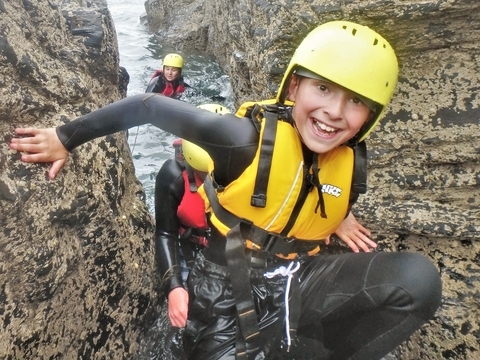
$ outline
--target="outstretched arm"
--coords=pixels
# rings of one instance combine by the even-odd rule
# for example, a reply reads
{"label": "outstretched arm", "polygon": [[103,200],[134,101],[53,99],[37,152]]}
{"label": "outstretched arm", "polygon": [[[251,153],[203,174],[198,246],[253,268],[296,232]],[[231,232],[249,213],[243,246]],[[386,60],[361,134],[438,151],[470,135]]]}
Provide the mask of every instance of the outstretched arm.
{"label": "outstretched arm", "polygon": [[[371,233],[370,231],[359,223],[355,217],[351,211],[343,221],[335,232],[336,235],[344,242],[355,252],[360,252],[360,249],[366,252],[370,252],[372,247],[374,249],[378,246],[374,241],[370,239]],[[331,236],[328,236],[325,241],[328,246]]]}
{"label": "outstretched arm", "polygon": [[[62,145],[69,151],[90,140],[133,127],[149,123],[166,131],[195,143],[207,151],[215,163],[215,169],[216,179],[220,184],[225,185],[237,178],[250,163],[254,157],[258,144],[259,135],[255,128],[248,118],[239,118],[232,114],[221,115],[204,110],[180,101],[156,94],[139,94],[123,99],[92,112],[57,128],[56,133]],[[16,130],[23,135],[33,135],[30,137],[16,140],[11,142],[12,149],[31,152],[37,156],[23,160],[30,162],[42,161],[47,162],[59,160],[53,155],[58,147],[58,141],[52,138],[52,130],[49,131],[48,139],[40,138],[37,129],[30,129]]]}

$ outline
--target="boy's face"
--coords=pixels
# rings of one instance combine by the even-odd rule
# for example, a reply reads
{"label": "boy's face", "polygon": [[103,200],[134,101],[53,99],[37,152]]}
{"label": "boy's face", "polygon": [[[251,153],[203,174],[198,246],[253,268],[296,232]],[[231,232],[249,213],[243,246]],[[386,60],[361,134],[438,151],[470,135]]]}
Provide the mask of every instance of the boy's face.
{"label": "boy's face", "polygon": [[166,66],[164,66],[163,73],[165,77],[168,81],[173,81],[179,77],[180,75],[180,69],[176,67]]}
{"label": "boy's face", "polygon": [[292,75],[289,87],[289,100],[294,101],[293,116],[299,135],[306,146],[311,150],[319,154],[327,152],[344,143],[355,135],[366,121],[372,116],[371,110],[359,99],[357,95],[337,85],[326,80],[320,80]]}

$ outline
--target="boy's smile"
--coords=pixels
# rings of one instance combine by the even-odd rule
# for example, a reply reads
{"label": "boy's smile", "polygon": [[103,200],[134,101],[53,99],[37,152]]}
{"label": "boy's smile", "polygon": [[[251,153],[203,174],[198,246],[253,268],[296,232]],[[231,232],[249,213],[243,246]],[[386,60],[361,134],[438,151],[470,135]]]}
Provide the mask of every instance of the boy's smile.
{"label": "boy's smile", "polygon": [[307,147],[311,150],[319,154],[327,152],[351,139],[360,129],[365,122],[374,114],[360,99],[356,94],[328,81],[293,75],[289,87],[289,100],[294,101],[293,116],[298,133]]}

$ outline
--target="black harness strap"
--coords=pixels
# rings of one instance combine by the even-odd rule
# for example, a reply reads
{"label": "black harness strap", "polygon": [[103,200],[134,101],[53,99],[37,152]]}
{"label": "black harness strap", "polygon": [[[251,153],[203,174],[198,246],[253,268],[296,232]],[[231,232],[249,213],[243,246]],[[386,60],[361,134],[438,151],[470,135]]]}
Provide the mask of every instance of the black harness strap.
{"label": "black harness strap", "polygon": [[219,202],[215,191],[215,187],[213,183],[210,175],[207,175],[205,179],[203,184],[205,192],[209,201],[214,214],[216,215],[219,220],[230,228],[232,228],[239,223],[243,220],[221,206]]}
{"label": "black harness strap", "polygon": [[364,194],[367,190],[367,149],[366,142],[362,140],[362,142],[349,145],[354,151],[354,166],[352,178],[352,184],[349,199],[349,207],[347,213],[348,214],[353,206],[356,202],[360,194]]}
{"label": "black harness strap", "polygon": [[[285,255],[294,252],[304,254],[318,246],[318,242],[303,242],[294,238],[289,239],[278,234],[274,234],[258,227],[251,223],[236,216],[221,206],[216,195],[211,176],[207,176],[204,183],[204,188],[213,211],[220,221],[227,225],[230,229],[226,236],[226,256],[238,317],[238,322],[236,340],[236,359],[241,360],[247,360],[249,351],[255,347],[254,341],[259,333],[258,318],[255,309],[250,281],[251,267],[247,257],[245,239],[249,239],[259,247],[259,252],[270,255],[281,253]],[[294,306],[290,316],[292,337],[294,337],[298,324],[300,306]],[[295,304],[300,304],[299,297],[300,292],[294,287],[293,299]]]}
{"label": "black harness strap", "polygon": [[264,111],[265,118],[266,118],[264,131],[260,148],[260,153],[257,174],[256,180],[255,181],[254,192],[251,198],[251,204],[252,206],[264,208],[266,206],[268,181],[269,179],[276,134],[278,121],[277,113],[269,111]]}
{"label": "black harness strap", "polygon": [[251,270],[245,254],[245,241],[242,232],[243,223],[239,223],[227,233],[226,256],[231,281],[232,289],[236,304],[238,324],[237,328],[236,351],[236,358],[240,360],[248,358],[248,352],[253,346],[253,341],[259,334],[258,320],[253,301],[252,296],[250,280]]}
{"label": "black harness strap", "polygon": [[244,239],[250,239],[255,245],[256,250],[266,252],[272,255],[282,254],[286,256],[292,253],[306,253],[316,248],[323,241],[314,241],[295,238],[290,238],[277,233],[270,232],[255,225],[248,220],[240,218],[235,215],[223,207],[218,201],[212,181],[210,176],[207,176],[204,182],[204,188],[214,214],[220,221],[231,229],[240,223],[244,223],[244,229],[248,229],[248,233],[246,230],[242,233],[245,235]]}

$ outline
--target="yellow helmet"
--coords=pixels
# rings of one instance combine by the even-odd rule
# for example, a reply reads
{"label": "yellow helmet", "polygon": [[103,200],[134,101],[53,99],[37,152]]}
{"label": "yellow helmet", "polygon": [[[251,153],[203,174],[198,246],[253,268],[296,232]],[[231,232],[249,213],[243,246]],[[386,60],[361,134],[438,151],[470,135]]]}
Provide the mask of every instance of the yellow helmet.
{"label": "yellow helmet", "polygon": [[324,78],[356,93],[370,106],[372,102],[376,105],[375,114],[362,128],[357,135],[358,142],[365,139],[379,121],[393,94],[398,75],[398,65],[395,53],[391,46],[383,37],[373,30],[365,26],[346,21],[332,21],[319,26],[309,33],[296,50],[286,71],[277,95],[277,102],[285,103],[289,81],[293,73],[312,78]]}
{"label": "yellow helmet", "polygon": [[[202,172],[208,172],[208,165],[211,161],[211,159],[207,152],[200,147],[187,140],[183,139],[182,142],[182,146],[183,156],[186,162],[195,170]],[[222,105],[214,104],[206,104],[202,105],[199,105],[198,108],[211,111],[212,112],[222,114],[230,113],[231,112]]]}
{"label": "yellow helmet", "polygon": [[184,61],[182,57],[178,54],[175,54],[174,53],[166,55],[163,61],[163,66],[167,66],[176,67],[182,69],[184,64]]}

